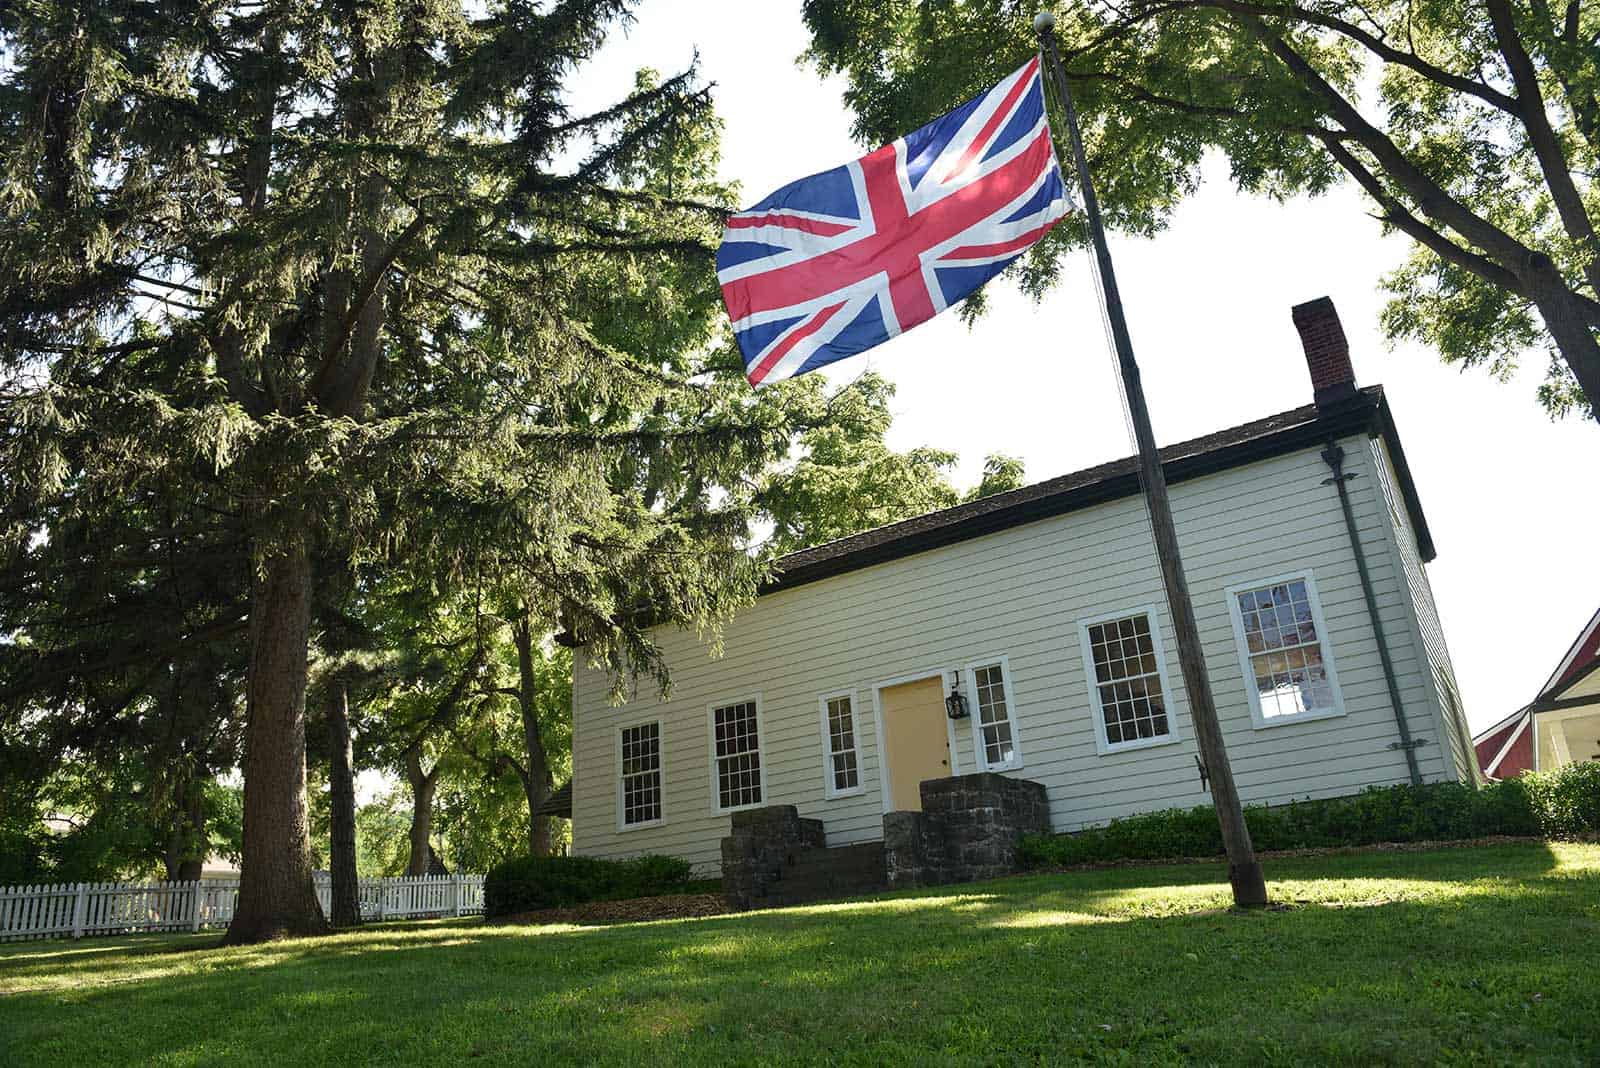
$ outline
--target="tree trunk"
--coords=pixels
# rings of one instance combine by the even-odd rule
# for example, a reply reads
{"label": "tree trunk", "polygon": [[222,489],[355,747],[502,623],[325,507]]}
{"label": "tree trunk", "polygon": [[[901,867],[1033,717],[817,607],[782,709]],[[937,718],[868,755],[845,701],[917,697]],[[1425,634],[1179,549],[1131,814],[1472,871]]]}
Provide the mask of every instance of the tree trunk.
{"label": "tree trunk", "polygon": [[192,775],[183,786],[184,804],[175,811],[163,858],[167,881],[193,881],[199,879],[208,850],[208,842],[205,829],[204,782]]}
{"label": "tree trunk", "polygon": [[1530,264],[1524,276],[1533,300],[1560,352],[1584,393],[1591,417],[1600,422],[1600,341],[1554,266],[1546,257],[1538,256],[1538,262]]}
{"label": "tree trunk", "polygon": [[336,928],[358,927],[360,921],[359,893],[356,858],[356,821],[352,743],[348,717],[348,688],[340,683],[333,687],[328,709],[330,761],[329,772],[331,812],[330,825],[331,909],[330,921]]}
{"label": "tree trunk", "polygon": [[206,822],[204,780],[195,775],[190,781],[187,802],[187,848],[178,866],[177,877],[178,881],[196,881],[201,877],[204,862],[209,853],[209,840],[206,829]]}
{"label": "tree trunk", "polygon": [[252,592],[244,770],[244,816],[241,878],[236,911],[223,944],[248,944],[280,938],[326,933],[327,925],[315,893],[310,855],[306,784],[305,701],[312,573],[304,535],[289,537],[281,553],[266,562]]}
{"label": "tree trunk", "polygon": [[548,856],[551,850],[550,818],[537,814],[538,808],[550,797],[551,787],[547,755],[543,746],[537,708],[538,695],[533,653],[534,634],[531,621],[524,609],[513,630],[519,661],[519,702],[527,755],[526,772],[522,777],[529,808],[529,849],[532,856]]}
{"label": "tree trunk", "polygon": [[413,798],[413,809],[409,835],[410,851],[407,872],[408,876],[420,876],[428,874],[431,849],[431,809],[438,767],[427,773],[422,772],[419,754],[414,749],[407,753],[407,775]]}

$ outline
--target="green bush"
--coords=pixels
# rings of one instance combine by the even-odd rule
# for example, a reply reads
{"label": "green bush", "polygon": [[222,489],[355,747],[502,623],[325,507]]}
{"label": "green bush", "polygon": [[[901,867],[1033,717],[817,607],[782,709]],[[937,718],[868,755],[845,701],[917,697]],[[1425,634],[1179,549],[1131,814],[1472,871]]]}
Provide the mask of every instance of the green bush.
{"label": "green bush", "polygon": [[691,864],[670,856],[648,855],[625,860],[609,860],[587,857],[522,857],[496,866],[487,873],[484,886],[485,914],[492,917],[548,908],[566,907],[593,901],[618,900],[688,892],[691,887]]}
{"label": "green bush", "polygon": [[1522,783],[1544,835],[1554,838],[1568,837],[1600,831],[1600,761],[1585,761],[1568,765],[1554,772],[1527,774],[1512,782]]}
{"label": "green bush", "polygon": [[[1457,783],[1370,788],[1354,796],[1245,808],[1254,846],[1262,850],[1343,847],[1389,842],[1460,840],[1494,835],[1564,837],[1600,831],[1600,762],[1584,762],[1549,773],[1531,774],[1479,788]],[[1203,806],[1190,809],[1169,809],[1111,821],[1108,825],[1071,834],[1030,836],[1022,841],[1021,858],[1027,867],[1050,867],[1128,859],[1168,859],[1222,855],[1224,851],[1213,807]]]}

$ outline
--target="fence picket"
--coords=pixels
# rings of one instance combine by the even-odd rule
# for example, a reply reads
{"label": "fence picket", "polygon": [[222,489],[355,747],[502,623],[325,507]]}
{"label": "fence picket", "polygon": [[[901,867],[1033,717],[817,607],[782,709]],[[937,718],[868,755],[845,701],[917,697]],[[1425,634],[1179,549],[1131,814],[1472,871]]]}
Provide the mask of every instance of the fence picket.
{"label": "fence picket", "polygon": [[[232,919],[239,885],[236,879],[133,883],[114,881],[0,886],[0,941],[186,929],[191,931],[224,926]],[[456,917],[483,912],[482,875],[425,876],[359,879],[357,896],[362,919],[379,921],[436,916]],[[331,879],[319,875],[314,886],[325,911],[331,910]]]}

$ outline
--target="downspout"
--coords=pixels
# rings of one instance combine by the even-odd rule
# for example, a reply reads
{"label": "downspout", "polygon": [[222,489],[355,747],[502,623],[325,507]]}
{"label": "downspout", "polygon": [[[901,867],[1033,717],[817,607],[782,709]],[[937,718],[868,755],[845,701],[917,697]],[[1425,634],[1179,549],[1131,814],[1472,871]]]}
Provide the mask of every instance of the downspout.
{"label": "downspout", "polygon": [[1397,679],[1383,627],[1364,552],[1359,536],[1353,509],[1345,483],[1357,476],[1343,472],[1345,451],[1331,438],[1321,456],[1332,472],[1332,477],[1323,481],[1323,485],[1332,484],[1336,487],[1341,505],[1348,537],[1354,556],[1369,618],[1374,632],[1390,700],[1400,740],[1393,748],[1400,748],[1405,756],[1412,786],[1421,786],[1423,781],[1415,751],[1420,743],[1413,740],[1404,713]]}

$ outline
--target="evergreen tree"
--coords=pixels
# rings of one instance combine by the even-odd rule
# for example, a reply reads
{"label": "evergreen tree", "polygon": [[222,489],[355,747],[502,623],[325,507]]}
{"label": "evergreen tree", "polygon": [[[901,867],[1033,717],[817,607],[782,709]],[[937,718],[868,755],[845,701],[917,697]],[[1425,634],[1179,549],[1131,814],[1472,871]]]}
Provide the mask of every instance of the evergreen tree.
{"label": "evergreen tree", "polygon": [[[114,6],[50,0],[0,12],[0,213],[0,538],[8,565],[71,524],[102,532],[126,500],[160,492],[207,509],[238,542],[230,627],[245,628],[243,873],[232,943],[325,929],[312,887],[306,796],[305,699],[319,567],[380,561],[450,581],[483,573],[523,584],[542,619],[560,619],[620,681],[665,674],[645,621],[714,624],[752,593],[763,568],[743,550],[750,495],[724,492],[784,453],[794,426],[828,417],[816,386],[748,393],[718,335],[711,256],[721,218],[688,188],[703,155],[657,181],[660,162],[710,134],[709,100],[690,72],[646,85],[598,115],[571,115],[563,102],[567,79],[629,12],[625,0],[528,4],[243,2]],[[678,488],[670,510],[617,491],[611,476],[629,453],[655,457],[651,470]],[[203,624],[164,639],[176,655],[217,637]]]}

